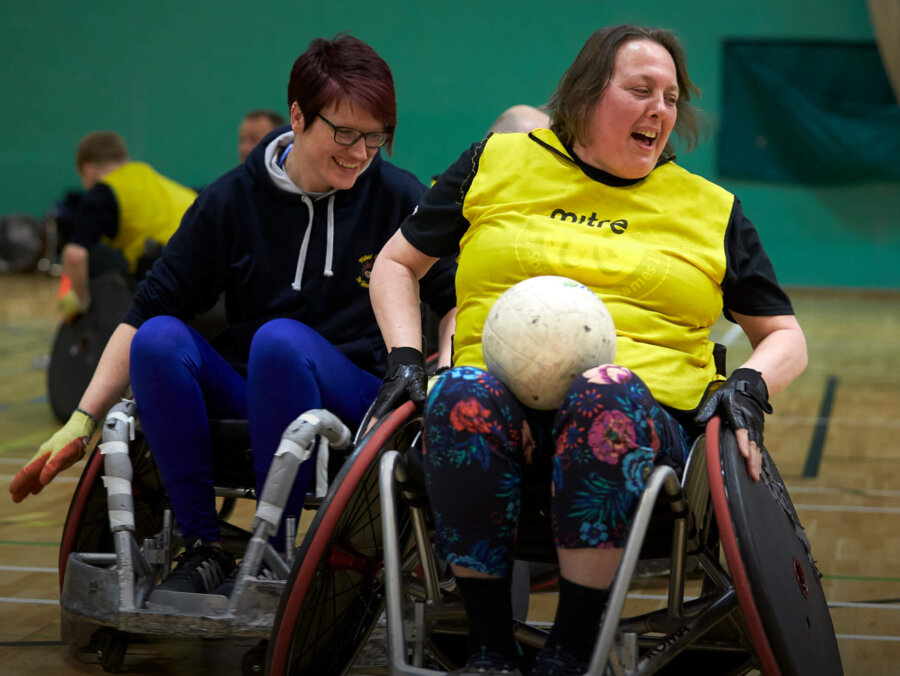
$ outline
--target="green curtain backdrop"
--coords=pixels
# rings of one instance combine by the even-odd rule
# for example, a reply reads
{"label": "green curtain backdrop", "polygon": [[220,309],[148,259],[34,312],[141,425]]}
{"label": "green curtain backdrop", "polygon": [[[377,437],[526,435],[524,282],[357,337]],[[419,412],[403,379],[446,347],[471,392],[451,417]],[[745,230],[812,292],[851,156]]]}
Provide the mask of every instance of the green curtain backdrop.
{"label": "green curtain backdrop", "polygon": [[723,101],[717,165],[721,176],[777,182],[822,184],[879,180],[900,181],[900,112],[875,43],[805,41],[730,40],[723,43]]}

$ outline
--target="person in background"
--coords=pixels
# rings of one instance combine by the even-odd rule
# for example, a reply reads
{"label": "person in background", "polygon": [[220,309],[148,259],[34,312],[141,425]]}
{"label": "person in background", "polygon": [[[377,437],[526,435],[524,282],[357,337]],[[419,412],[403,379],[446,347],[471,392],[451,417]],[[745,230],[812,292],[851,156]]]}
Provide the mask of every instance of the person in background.
{"label": "person in background", "polygon": [[275,128],[283,126],[287,123],[283,116],[274,111],[266,109],[258,109],[250,111],[244,115],[238,130],[238,153],[240,161],[243,162],[259,141]]}
{"label": "person in background", "polygon": [[488,133],[527,133],[538,128],[550,128],[550,117],[540,109],[529,105],[519,104],[506,109],[489,127]]}
{"label": "person in background", "polygon": [[[468,660],[461,674],[519,674],[519,651],[513,633],[509,579],[520,509],[520,487],[526,466],[545,477],[552,496],[552,525],[560,568],[558,609],[548,640],[536,657],[531,676],[582,674],[586,670],[637,503],[654,466],[665,463],[681,473],[689,448],[712,416],[719,415],[735,433],[751,479],[759,480],[765,414],[772,411],[768,401],[802,372],[808,362],[804,335],[751,222],[734,195],[677,165],[669,141],[673,132],[692,148],[699,134],[690,99],[699,92],[689,78],[683,49],[670,31],[623,24],[594,32],[562,78],[550,102],[551,129],[490,135],[470,148],[440,178],[381,252],[372,274],[371,297],[390,354],[406,354],[405,388],[398,380],[380,394],[375,406],[425,399],[424,468],[429,499],[434,512],[437,556],[449,562],[466,606],[469,623]],[[517,281],[541,275],[562,275],[587,285],[606,303],[617,329],[616,364],[599,364],[577,377],[557,411],[532,410],[486,369],[481,350],[482,327],[493,302]],[[439,377],[424,398],[421,356],[410,351],[420,343],[416,283],[437,259],[458,250],[458,311],[452,368]],[[726,379],[718,373],[709,331],[722,312],[748,335],[753,353]]]}
{"label": "person in background", "polygon": [[60,313],[65,321],[85,311],[91,303],[88,280],[110,269],[123,269],[133,276],[137,275],[142,263],[141,258],[166,244],[177,228],[183,215],[196,197],[196,192],[162,175],[148,164],[131,160],[124,139],[114,131],[94,131],[83,137],[76,148],[75,165],[85,191],[75,212],[70,236],[61,253],[63,272],[70,281],[70,288],[59,300]]}

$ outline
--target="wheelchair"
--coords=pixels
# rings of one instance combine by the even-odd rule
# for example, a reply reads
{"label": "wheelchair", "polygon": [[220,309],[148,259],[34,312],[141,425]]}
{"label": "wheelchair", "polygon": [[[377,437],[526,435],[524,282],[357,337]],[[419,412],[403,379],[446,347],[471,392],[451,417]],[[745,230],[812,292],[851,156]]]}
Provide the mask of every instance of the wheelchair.
{"label": "wheelchair", "polygon": [[[72,499],[64,527],[59,556],[61,627],[62,641],[75,649],[95,645],[102,668],[115,673],[122,667],[130,638],[137,634],[213,638],[260,638],[260,643],[243,657],[242,673],[261,673],[272,622],[294,558],[297,518],[287,516],[285,555],[281,555],[267,540],[277,530],[288,495],[300,463],[311,455],[318,440],[314,491],[308,494],[303,508],[316,509],[321,503],[330,479],[337,474],[353,441],[350,431],[330,412],[319,409],[302,414],[285,431],[265,484],[250,532],[228,522],[237,498],[256,499],[247,423],[243,420],[211,420],[210,429],[217,460],[214,475],[215,492],[222,500],[219,516],[224,549],[243,558],[231,595],[170,593],[153,587],[170,572],[174,554],[183,544],[149,448],[141,432],[134,402],[126,399],[112,408],[103,424],[101,440],[89,458]],[[269,570],[268,576],[259,576],[264,564]]]}
{"label": "wheelchair", "polygon": [[[834,630],[810,546],[773,460],[764,449],[761,481],[751,481],[733,435],[715,417],[693,447],[680,480],[672,468],[660,465],[651,473],[636,512],[587,673],[624,675],[697,673],[712,674],[842,674],[842,667]],[[421,418],[408,403],[389,416],[330,490],[296,559],[272,629],[266,662],[268,674],[350,674],[362,644],[386,609],[387,666],[367,673],[438,676],[463,665],[468,622],[449,567],[436,560],[432,546],[433,523],[425,493],[420,451]],[[515,558],[546,563],[556,561],[549,521],[549,481],[536,482],[525,476]],[[626,597],[641,563],[665,560],[669,564],[666,608],[629,617],[624,616]],[[543,646],[548,632],[516,619],[515,633],[527,661]],[[700,586],[697,595],[686,591]]]}

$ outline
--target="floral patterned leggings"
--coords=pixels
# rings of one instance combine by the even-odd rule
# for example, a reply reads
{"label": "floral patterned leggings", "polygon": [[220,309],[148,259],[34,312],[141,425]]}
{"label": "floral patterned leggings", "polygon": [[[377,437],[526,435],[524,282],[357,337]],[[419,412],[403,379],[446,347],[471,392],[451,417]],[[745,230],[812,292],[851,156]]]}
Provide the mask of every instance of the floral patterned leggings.
{"label": "floral patterned leggings", "polygon": [[545,466],[552,475],[552,527],[558,548],[623,547],[636,503],[654,466],[663,463],[681,471],[691,440],[685,430],[653,397],[638,376],[626,368],[609,365],[588,370],[573,383],[558,411],[539,411],[527,408],[491,373],[472,367],[455,367],[441,376],[431,390],[426,403],[424,460],[427,488],[435,518],[437,555],[453,564],[496,576],[509,574],[520,507],[520,487],[525,465]]}

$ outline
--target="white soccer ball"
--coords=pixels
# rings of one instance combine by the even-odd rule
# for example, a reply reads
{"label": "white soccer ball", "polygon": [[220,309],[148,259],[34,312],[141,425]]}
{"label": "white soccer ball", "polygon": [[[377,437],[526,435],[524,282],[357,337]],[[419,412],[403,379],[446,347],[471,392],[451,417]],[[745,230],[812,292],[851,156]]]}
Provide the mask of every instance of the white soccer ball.
{"label": "white soccer ball", "polygon": [[616,333],[612,318],[604,303],[591,289],[576,281],[561,276],[541,276],[525,280],[512,286],[497,299],[489,312],[483,328],[482,343],[483,357],[489,371],[510,388],[520,402],[531,408],[549,410],[558,408],[571,384],[580,374],[592,367],[614,362],[616,348]]}

